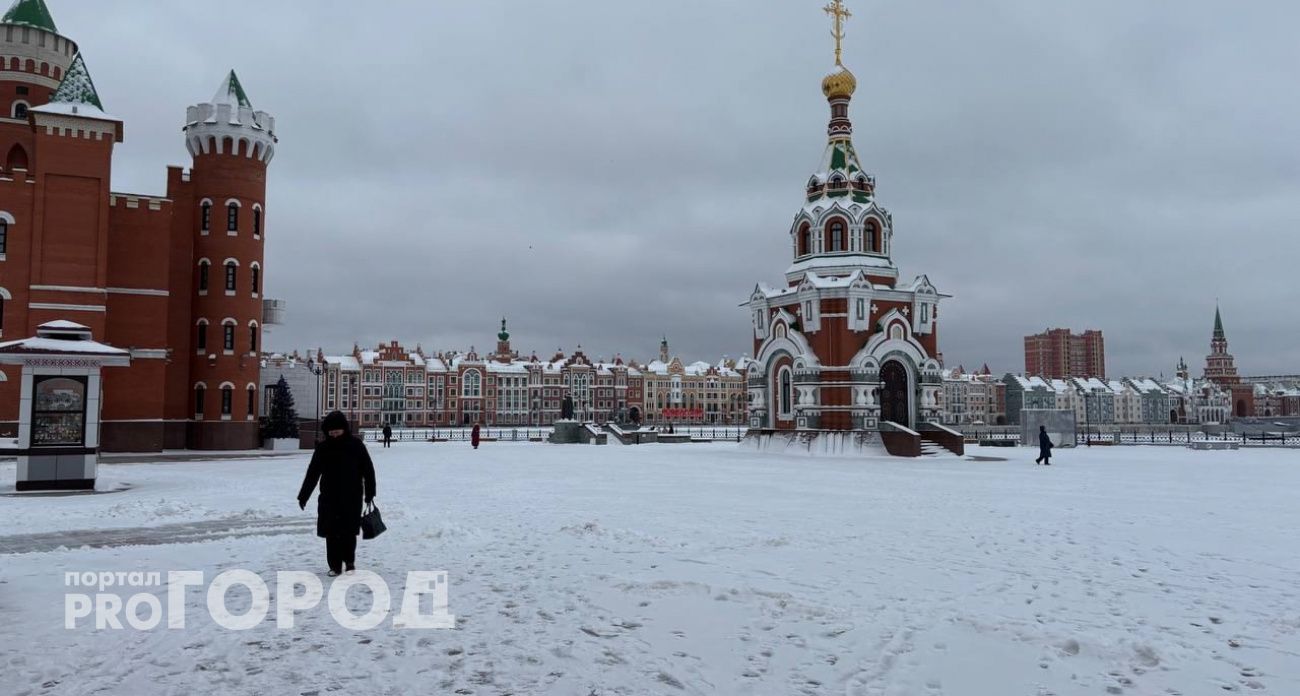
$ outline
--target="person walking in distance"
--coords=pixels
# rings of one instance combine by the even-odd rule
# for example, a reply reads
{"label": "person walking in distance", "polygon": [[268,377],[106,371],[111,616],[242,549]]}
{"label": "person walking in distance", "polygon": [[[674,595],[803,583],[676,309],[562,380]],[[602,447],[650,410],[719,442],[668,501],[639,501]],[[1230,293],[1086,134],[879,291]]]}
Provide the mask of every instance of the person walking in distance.
{"label": "person walking in distance", "polygon": [[471,431],[471,442],[473,449],[477,450],[480,443],[480,425],[475,423]]}
{"label": "person walking in distance", "polygon": [[335,577],[345,570],[350,573],[355,572],[355,554],[364,503],[371,504],[376,493],[376,479],[374,467],[363,442],[352,435],[349,424],[343,413],[334,410],[322,420],[322,429],[328,437],[316,446],[298,496],[299,507],[303,509],[319,483],[317,535],[325,539],[329,576]]}
{"label": "person walking in distance", "polygon": [[1040,453],[1039,457],[1035,460],[1037,464],[1050,465],[1051,452],[1054,446],[1049,437],[1044,426],[1040,425],[1039,437]]}
{"label": "person walking in distance", "polygon": [[391,425],[386,423],[382,429],[383,445],[386,448],[391,447],[392,431]]}

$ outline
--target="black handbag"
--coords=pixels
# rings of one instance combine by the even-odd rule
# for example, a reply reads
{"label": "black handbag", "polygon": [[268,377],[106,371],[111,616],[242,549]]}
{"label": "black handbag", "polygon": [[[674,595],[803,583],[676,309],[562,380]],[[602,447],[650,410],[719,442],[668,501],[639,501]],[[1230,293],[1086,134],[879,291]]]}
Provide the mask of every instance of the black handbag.
{"label": "black handbag", "polygon": [[364,510],[361,519],[361,524],[362,538],[368,540],[376,537],[386,531],[386,526],[383,521],[378,506],[371,502],[368,510]]}

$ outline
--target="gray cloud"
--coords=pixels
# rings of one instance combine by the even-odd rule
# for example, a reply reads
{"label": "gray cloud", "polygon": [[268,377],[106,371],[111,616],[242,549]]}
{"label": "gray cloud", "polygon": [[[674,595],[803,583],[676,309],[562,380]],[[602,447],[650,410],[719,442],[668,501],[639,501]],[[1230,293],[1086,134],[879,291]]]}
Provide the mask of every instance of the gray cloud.
{"label": "gray cloud", "polygon": [[[777,282],[789,260],[788,228],[805,178],[821,154],[827,115],[818,82],[831,66],[827,22],[816,3],[562,1],[463,3],[228,2],[223,5],[50,1],[59,27],[81,45],[107,108],[126,121],[127,139],[115,156],[115,189],[162,193],[165,165],[187,162],[179,132],[185,105],[208,98],[228,68],[236,67],[255,105],[276,115],[281,138],[268,193],[267,291],[290,302],[290,320],[267,337],[274,348],[321,346],[334,351],[394,338],[436,349],[491,346],[499,316],[509,316],[517,348],[547,352],[581,343],[590,355],[649,357],[665,332],[681,355],[710,360],[749,351],[747,314],[736,307],[756,281]],[[866,3],[852,1],[846,60],[860,80],[852,111],[858,147],[896,221],[896,258],[906,277],[923,272],[953,298],[944,307],[940,341],[949,363],[1020,369],[1022,335],[1058,325],[1105,330],[1111,372],[1168,373],[1180,354],[1197,366],[1207,349],[1215,297],[1221,298],[1233,351],[1245,372],[1266,373],[1300,369],[1297,185],[1300,181],[1300,95],[1292,87],[1300,52],[1292,33],[1300,8],[1278,0],[1225,7],[1207,2],[1036,1]]]}

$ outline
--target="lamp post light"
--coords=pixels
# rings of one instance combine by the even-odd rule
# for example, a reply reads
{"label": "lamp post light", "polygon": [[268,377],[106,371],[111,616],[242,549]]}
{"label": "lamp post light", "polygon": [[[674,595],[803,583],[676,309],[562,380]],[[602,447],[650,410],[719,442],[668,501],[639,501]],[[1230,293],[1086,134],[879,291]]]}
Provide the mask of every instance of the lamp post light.
{"label": "lamp post light", "polygon": [[315,429],[317,442],[321,442],[321,429],[320,424],[322,416],[321,411],[321,402],[322,398],[321,387],[321,377],[324,371],[324,366],[318,363],[315,358],[310,358],[305,365],[308,370],[316,376],[317,388],[314,401],[316,408]]}

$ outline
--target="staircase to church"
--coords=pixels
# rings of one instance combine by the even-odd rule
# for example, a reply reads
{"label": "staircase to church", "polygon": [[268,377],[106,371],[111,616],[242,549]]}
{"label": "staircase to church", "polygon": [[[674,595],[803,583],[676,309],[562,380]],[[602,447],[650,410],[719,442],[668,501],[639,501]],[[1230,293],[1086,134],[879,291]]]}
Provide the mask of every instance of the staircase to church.
{"label": "staircase to church", "polygon": [[928,440],[921,440],[920,447],[921,457],[936,457],[942,455],[948,455],[952,453],[936,443]]}
{"label": "staircase to church", "polygon": [[920,425],[919,430],[913,430],[895,422],[886,421],[881,423],[880,430],[881,439],[890,455],[905,457],[933,457],[955,455],[960,456],[964,454],[964,437],[956,431],[934,422],[927,422]]}

